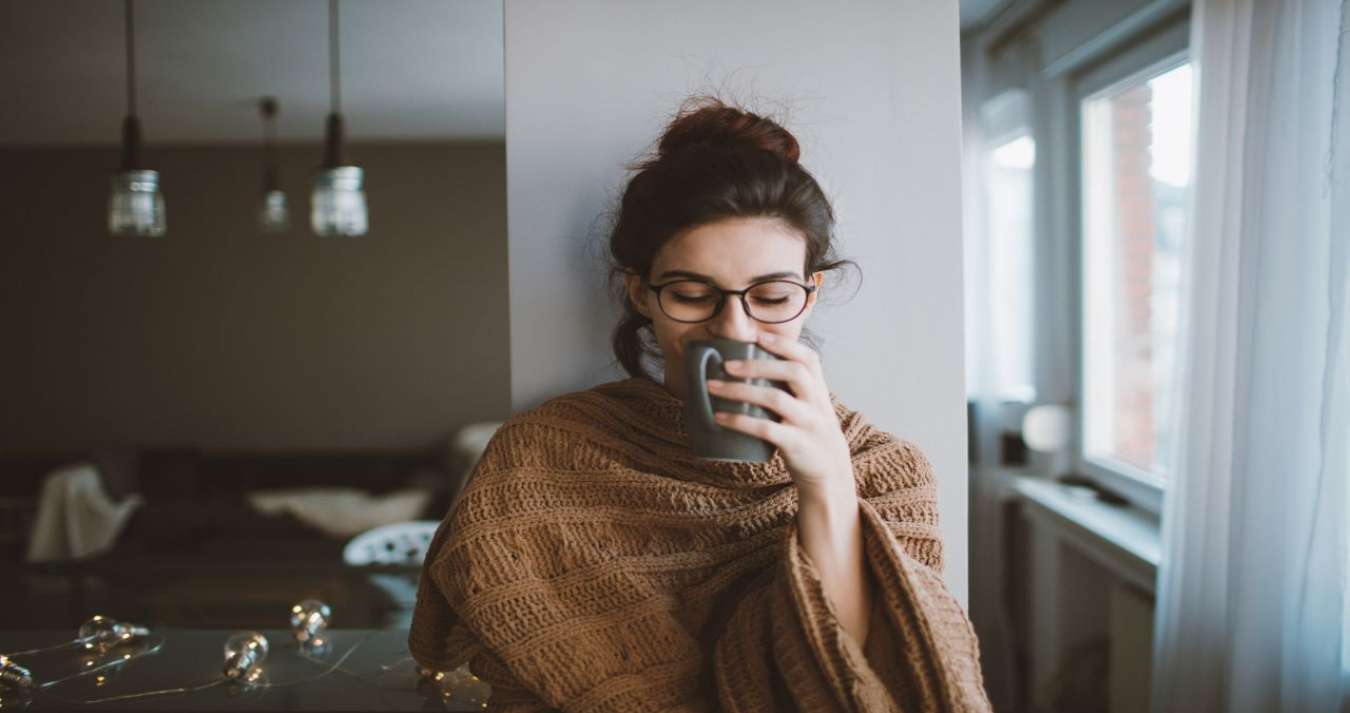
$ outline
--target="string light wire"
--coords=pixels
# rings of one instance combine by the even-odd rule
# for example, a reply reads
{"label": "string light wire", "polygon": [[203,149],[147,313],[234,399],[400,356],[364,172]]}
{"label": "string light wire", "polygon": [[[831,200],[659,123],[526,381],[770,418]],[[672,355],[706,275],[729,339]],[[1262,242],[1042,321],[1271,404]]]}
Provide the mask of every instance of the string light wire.
{"label": "string light wire", "polygon": [[[231,681],[223,677],[213,681],[193,686],[179,687],[152,690],[99,698],[78,700],[63,698],[47,692],[49,696],[65,704],[88,705],[158,696],[199,692]],[[279,683],[268,682],[245,685],[245,690],[260,692],[268,689],[289,687],[312,683],[326,677],[335,671],[364,643],[374,634],[370,633],[351,645],[342,656],[327,669],[316,675],[298,680]],[[91,670],[55,681],[60,683],[86,674],[98,669]],[[56,682],[43,683],[40,688],[46,688]],[[314,659],[302,656],[314,662]]]}
{"label": "string light wire", "polygon": [[165,641],[163,636],[156,635],[157,641],[143,650],[125,654],[121,657],[111,658],[102,664],[84,669],[74,674],[41,683],[38,687],[42,690],[103,670],[128,663],[143,657],[156,654],[163,648]]}

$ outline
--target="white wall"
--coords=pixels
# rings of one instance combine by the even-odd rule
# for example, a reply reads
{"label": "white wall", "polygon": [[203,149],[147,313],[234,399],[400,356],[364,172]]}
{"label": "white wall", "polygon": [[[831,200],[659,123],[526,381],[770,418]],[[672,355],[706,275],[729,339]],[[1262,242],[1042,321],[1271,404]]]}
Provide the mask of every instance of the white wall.
{"label": "white wall", "polygon": [[960,117],[957,3],[944,0],[836,4],[782,1],[637,3],[620,0],[507,0],[505,16],[508,204],[512,403],[519,410],[550,396],[617,377],[607,340],[616,315],[603,289],[603,230],[624,177],[624,166],[649,146],[682,100],[691,93],[723,89],[756,108],[788,108],[787,125],[803,145],[802,161],[820,180],[837,208],[840,253],[861,263],[865,278],[856,298],[817,310],[809,327],[823,337],[822,351],[831,388],[850,406],[861,410],[878,426],[920,444],[938,471],[948,584],[964,604],[967,592],[967,466],[963,376],[960,205]]}

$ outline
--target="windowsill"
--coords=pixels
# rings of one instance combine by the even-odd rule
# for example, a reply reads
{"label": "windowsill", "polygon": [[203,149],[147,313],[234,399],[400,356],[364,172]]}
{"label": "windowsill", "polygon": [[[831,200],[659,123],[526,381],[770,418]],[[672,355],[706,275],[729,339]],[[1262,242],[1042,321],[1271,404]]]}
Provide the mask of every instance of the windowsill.
{"label": "windowsill", "polygon": [[1135,506],[1150,513],[1156,518],[1161,513],[1163,493],[1163,482],[1151,473],[1130,467],[1126,464],[1112,463],[1094,459],[1084,459],[1080,452],[1075,464],[1075,469],[1099,483],[1104,488],[1127,499]]}
{"label": "windowsill", "polygon": [[1011,491],[1026,504],[1025,512],[1028,517],[1052,530],[1067,543],[1122,578],[1154,594],[1161,553],[1160,521],[1152,514],[1133,506],[1112,505],[1070,487],[1040,477],[1018,476],[1012,482]]}

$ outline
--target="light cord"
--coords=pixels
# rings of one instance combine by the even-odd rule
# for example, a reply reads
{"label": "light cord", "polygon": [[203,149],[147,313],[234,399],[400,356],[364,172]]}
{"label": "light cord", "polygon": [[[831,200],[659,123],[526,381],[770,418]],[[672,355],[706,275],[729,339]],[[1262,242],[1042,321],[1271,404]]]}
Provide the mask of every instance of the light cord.
{"label": "light cord", "polygon": [[113,658],[97,666],[87,668],[71,675],[43,682],[38,687],[42,689],[50,688],[62,683],[86,676],[90,674],[116,666],[122,665],[143,657],[156,654],[163,648],[165,641],[164,636],[157,636],[157,641],[152,645],[125,658]]}
{"label": "light cord", "polygon": [[57,698],[62,702],[87,705],[155,696],[196,692],[226,683],[229,679],[221,678],[207,683],[195,686],[155,690],[112,696],[108,697],[75,701]]}
{"label": "light cord", "polygon": [[[151,690],[91,699],[76,700],[63,698],[48,690],[58,684],[82,677],[106,668],[158,652],[165,642],[162,635],[154,646],[128,659],[116,659],[99,666],[82,671],[76,674],[40,684],[37,688],[45,695],[62,703],[74,705],[89,705],[157,696],[192,693],[204,690],[230,682],[230,679],[222,678],[198,685]],[[328,666],[324,670],[315,675],[297,680],[280,683],[268,682],[246,686],[250,691],[261,691],[266,689],[291,687],[316,682],[336,672],[340,672],[375,688],[394,691],[406,691],[408,687],[400,687],[383,685],[363,675],[342,667],[356,650],[374,636],[373,631],[352,644],[340,657],[330,664],[303,651],[298,652],[300,657],[313,663]],[[386,672],[414,659],[410,656],[405,656],[389,664],[381,664],[380,670]],[[40,650],[50,650],[58,647],[48,647]]]}
{"label": "light cord", "polygon": [[[340,662],[334,664],[330,672],[336,671],[359,681],[367,685],[378,689],[394,691],[406,691],[407,687],[385,685],[365,675],[340,666]],[[414,660],[411,656],[401,658],[390,664],[380,664],[380,672],[389,672],[406,662]],[[301,650],[300,656],[316,664],[323,665],[324,661]]]}
{"label": "light cord", "polygon": [[19,651],[0,653],[0,655],[11,659],[21,656],[27,656],[54,651],[69,647],[77,646],[85,641],[81,639],[75,639],[58,644]]}
{"label": "light cord", "polygon": [[339,28],[339,7],[338,0],[330,0],[329,7],[330,88],[331,113],[340,113],[341,99],[339,48],[340,37]]}
{"label": "light cord", "polygon": [[125,44],[127,76],[127,110],[129,116],[135,116],[137,110],[135,78],[135,59],[134,0],[125,0],[125,17],[126,35]]}
{"label": "light cord", "polygon": [[[281,683],[271,683],[263,684],[263,687],[269,688],[276,687],[287,687],[309,683],[324,678],[340,668],[341,664],[354,653],[356,649],[368,640],[374,633],[370,633],[350,646],[344,654],[327,669],[320,673],[311,677],[289,682]],[[307,656],[302,653],[301,657],[311,661],[317,661],[311,657]]]}

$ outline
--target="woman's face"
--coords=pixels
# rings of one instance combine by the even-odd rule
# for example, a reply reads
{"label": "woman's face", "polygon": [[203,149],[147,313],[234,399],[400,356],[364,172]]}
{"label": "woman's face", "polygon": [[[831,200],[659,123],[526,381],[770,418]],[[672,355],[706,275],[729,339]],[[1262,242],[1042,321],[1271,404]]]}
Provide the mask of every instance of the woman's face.
{"label": "woman's face", "polygon": [[785,279],[799,284],[820,285],[823,273],[803,276],[806,252],[805,238],[786,223],[776,218],[755,217],[727,219],[681,232],[664,245],[655,257],[648,284],[632,274],[625,279],[628,295],[640,313],[650,319],[665,363],[665,386],[672,394],[685,399],[683,368],[685,346],[691,341],[718,337],[754,343],[760,334],[767,332],[796,339],[813,308],[817,293],[810,293],[803,313],[790,321],[777,324],[765,324],[747,316],[742,301],[729,294],[720,311],[709,320],[697,323],[678,322],[670,318],[661,310],[655,293],[647,284],[660,285],[679,279],[700,280],[726,290],[740,290],[765,279]]}

